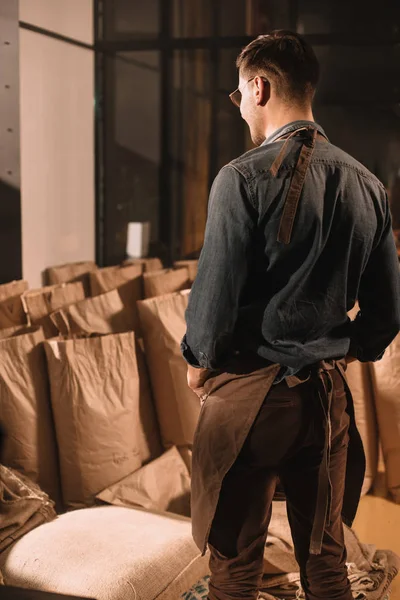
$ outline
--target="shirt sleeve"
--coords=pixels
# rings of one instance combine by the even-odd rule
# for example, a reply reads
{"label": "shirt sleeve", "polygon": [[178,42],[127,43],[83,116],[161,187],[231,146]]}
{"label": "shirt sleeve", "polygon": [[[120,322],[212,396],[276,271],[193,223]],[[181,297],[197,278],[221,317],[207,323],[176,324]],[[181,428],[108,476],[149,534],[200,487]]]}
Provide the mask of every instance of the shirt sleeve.
{"label": "shirt sleeve", "polygon": [[385,350],[399,332],[400,328],[400,267],[395,245],[388,202],[386,197],[385,221],[381,237],[372,252],[361,279],[359,293],[359,302],[360,310],[351,327],[351,341],[349,353],[362,362],[375,361],[382,358]]}
{"label": "shirt sleeve", "polygon": [[199,262],[198,272],[190,294],[188,308],[186,312],[187,331],[181,345],[183,356],[191,366],[209,369],[218,369],[227,361],[233,352],[232,343],[241,297],[247,278],[251,261],[254,230],[257,224],[257,213],[251,201],[249,188],[245,179],[234,167],[228,165],[221,170],[214,182],[210,194],[207,223],[204,243]]}

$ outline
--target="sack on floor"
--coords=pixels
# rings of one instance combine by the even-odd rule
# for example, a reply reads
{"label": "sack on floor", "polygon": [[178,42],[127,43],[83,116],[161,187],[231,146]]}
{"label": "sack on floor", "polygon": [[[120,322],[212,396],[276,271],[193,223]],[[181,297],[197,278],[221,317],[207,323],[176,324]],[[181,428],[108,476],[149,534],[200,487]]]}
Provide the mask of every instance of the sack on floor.
{"label": "sack on floor", "polygon": [[140,468],[142,464],[140,433],[141,424],[140,405],[140,385],[136,357],[134,332],[120,334],[63,340],[47,340],[45,345],[51,389],[51,398],[60,459],[61,480],[64,503],[69,509],[92,505],[97,493]]}
{"label": "sack on floor", "polygon": [[122,285],[136,278],[142,274],[142,266],[140,265],[130,264],[132,265],[120,266],[115,266],[98,269],[90,273],[91,293],[93,297],[120,287]]}
{"label": "sack on floor", "polygon": [[98,494],[97,498],[112,505],[129,507],[140,506],[150,510],[171,512],[185,516],[190,516],[190,477],[186,466],[177,449],[173,447],[157,459]]}
{"label": "sack on floor", "polygon": [[187,268],[188,269],[189,277],[191,284],[193,283],[196,277],[198,269],[198,265],[199,261],[197,260],[181,260],[179,261],[175,261],[173,265],[175,269],[183,268]]}
{"label": "sack on floor", "polygon": [[144,283],[144,294],[145,298],[150,298],[175,292],[190,288],[190,283],[188,269],[182,267],[181,269],[175,270],[168,269],[146,273],[143,275]]}
{"label": "sack on floor", "polygon": [[22,297],[23,304],[31,325],[42,326],[46,338],[57,336],[57,330],[49,315],[63,307],[76,303],[85,299],[85,295],[82,282],[74,282],[76,283],[61,284],[52,286],[48,286],[40,289],[26,292]]}
{"label": "sack on floor", "polygon": [[59,486],[57,453],[49,394],[46,360],[43,346],[44,336],[41,328],[26,328],[9,338],[0,340],[0,419],[5,432],[2,454],[2,461],[5,466],[15,469],[35,482],[55,501],[59,502]]}
{"label": "sack on floor", "polygon": [[0,301],[4,300],[10,297],[22,295],[29,287],[27,282],[23,280],[17,280],[4,284],[0,284]]}
{"label": "sack on floor", "polygon": [[90,295],[90,286],[89,273],[97,269],[97,265],[92,261],[84,261],[82,262],[77,262],[49,267],[45,272],[46,285],[50,285],[80,281],[81,281],[84,287],[86,297]]}
{"label": "sack on floor", "polygon": [[387,485],[390,493],[395,502],[400,503],[400,383],[400,333],[387,349],[381,360],[371,364],[375,402],[379,432],[385,466]]}
{"label": "sack on floor", "polygon": [[88,298],[80,302],[63,308],[51,314],[51,319],[55,326],[59,334],[66,336],[81,334],[91,334],[95,333],[100,334],[121,333],[131,329],[131,317],[124,306],[117,290],[113,290],[92,298]]}
{"label": "sack on floor", "polygon": [[126,265],[132,264],[135,265],[141,265],[143,273],[154,271],[158,271],[163,269],[162,261],[158,258],[132,258],[125,260],[123,264]]}
{"label": "sack on floor", "polygon": [[180,343],[186,329],[184,316],[188,301],[188,292],[179,292],[142,301],[138,303],[141,322],[143,331],[146,356],[161,433],[162,441],[165,448],[173,446],[190,446],[193,442],[194,433],[200,410],[200,401],[194,392],[187,387],[187,365],[181,354]]}
{"label": "sack on floor", "polygon": [[54,504],[38,485],[16,471],[8,468],[0,464],[0,512],[1,516],[0,527],[0,553],[10,546],[17,540],[21,538],[29,532],[39,526],[56,518],[56,513],[54,509]]}
{"label": "sack on floor", "polygon": [[0,302],[0,329],[15,327],[27,324],[27,316],[25,312],[21,297],[21,295],[16,295],[18,296],[9,297],[1,301]]}
{"label": "sack on floor", "polygon": [[109,268],[99,269],[90,274],[91,290],[91,295],[96,296],[112,290],[117,289],[120,297],[129,317],[129,329],[133,330],[139,334],[140,324],[137,306],[137,301],[143,299],[143,292],[142,265],[126,265],[128,266],[107,267]]}
{"label": "sack on floor", "polygon": [[348,365],[346,373],[347,380],[353,397],[356,422],[360,434],[362,439],[366,460],[366,468],[364,482],[362,489],[362,495],[366,494],[371,488],[377,474],[378,464],[378,429],[373,395],[371,369],[370,364],[356,361]]}

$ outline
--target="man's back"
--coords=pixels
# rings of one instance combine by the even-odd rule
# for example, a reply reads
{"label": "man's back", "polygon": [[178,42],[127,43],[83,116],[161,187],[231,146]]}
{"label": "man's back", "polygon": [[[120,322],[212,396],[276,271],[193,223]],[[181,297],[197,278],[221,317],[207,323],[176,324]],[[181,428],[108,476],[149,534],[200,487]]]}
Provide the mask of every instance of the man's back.
{"label": "man's back", "polygon": [[[397,332],[400,318],[398,262],[394,246],[389,210],[385,189],[375,176],[353,158],[327,141],[321,128],[306,175],[297,207],[290,243],[278,242],[278,234],[285,203],[303,143],[300,127],[317,124],[297,121],[282,128],[261,146],[246,153],[222,169],[213,186],[205,245],[189,311],[196,311],[196,326],[187,332],[190,350],[198,348],[207,358],[196,357],[200,365],[207,367],[218,366],[233,348],[253,351],[272,362],[287,366],[287,375],[323,359],[345,356],[351,350],[360,360],[376,360]],[[291,138],[277,174],[271,168],[285,142],[279,139],[297,130],[299,134]],[[201,319],[202,295],[210,297],[213,284],[220,290],[214,294],[219,303],[207,303],[213,309]],[[363,314],[351,325],[346,315],[358,298]],[[233,285],[241,287],[237,303],[237,319],[232,328],[232,310],[235,302]],[[234,261],[238,244],[245,248],[246,260]],[[211,264],[216,277],[211,277],[206,266]],[[213,234],[213,228],[219,229],[219,237]]]}

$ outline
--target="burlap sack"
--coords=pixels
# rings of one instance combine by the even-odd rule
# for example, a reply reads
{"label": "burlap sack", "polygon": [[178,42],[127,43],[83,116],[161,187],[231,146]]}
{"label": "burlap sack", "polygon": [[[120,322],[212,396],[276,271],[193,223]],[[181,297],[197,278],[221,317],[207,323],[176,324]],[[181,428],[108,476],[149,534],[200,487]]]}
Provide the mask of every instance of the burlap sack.
{"label": "burlap sack", "polygon": [[175,261],[173,265],[175,269],[183,268],[187,268],[188,269],[190,282],[193,283],[197,274],[198,266],[198,260],[182,260],[178,261]]}
{"label": "burlap sack", "polygon": [[82,282],[76,282],[74,283],[62,284],[44,287],[40,289],[27,292],[22,296],[22,301],[31,325],[42,326],[46,338],[57,336],[57,329],[51,319],[50,314],[65,306],[76,303],[85,299],[85,294]]}
{"label": "burlap sack", "polygon": [[46,361],[43,346],[44,335],[40,328],[27,328],[9,338],[0,340],[0,419],[5,431],[5,435],[2,459],[5,466],[15,469],[35,482],[55,501],[59,502],[59,485],[57,453],[49,395]]}
{"label": "burlap sack", "polygon": [[117,288],[120,297],[129,317],[129,328],[139,333],[140,327],[137,305],[137,301],[143,299],[143,292],[142,265],[128,265],[124,267],[111,267],[97,270],[90,274],[91,290],[92,296],[96,296]]}
{"label": "burlap sack", "polygon": [[167,448],[174,446],[190,446],[193,442],[193,438],[200,410],[200,403],[196,394],[187,387],[187,366],[180,352],[180,343],[186,329],[184,315],[188,301],[188,292],[179,292],[138,302],[140,316],[143,330],[147,363],[149,367],[150,376],[163,445]]}
{"label": "burlap sack", "polygon": [[140,468],[142,463],[138,431],[140,424],[140,386],[136,358],[134,332],[121,334],[66,340],[49,340],[45,344],[51,388],[51,398],[60,458],[61,479],[64,502],[69,509],[92,505],[97,493]]}
{"label": "burlap sack", "polygon": [[0,553],[35,528],[56,518],[56,513],[54,509],[54,504],[38,485],[25,476],[0,464]]}
{"label": "burlap sack", "polygon": [[132,264],[135,265],[141,265],[142,267],[143,273],[154,271],[162,270],[163,266],[162,261],[158,258],[131,258],[126,260],[123,264],[126,265]]}
{"label": "burlap sack", "polygon": [[379,441],[378,430],[372,384],[370,364],[356,361],[349,364],[346,373],[349,386],[353,395],[355,413],[357,426],[361,436],[364,448],[366,459],[366,470],[364,482],[362,490],[362,495],[366,494],[371,488],[377,474],[378,462],[378,449]]}
{"label": "burlap sack", "polygon": [[97,269],[97,265],[92,261],[82,261],[84,262],[69,263],[48,268],[45,272],[46,283],[49,285],[72,282],[81,281],[84,287],[85,295],[90,296],[90,288],[89,273]]}
{"label": "burlap sack", "polygon": [[20,295],[16,295],[18,296],[9,297],[1,301],[0,302],[0,329],[15,327],[27,324],[27,318]]}
{"label": "burlap sack", "polygon": [[29,286],[27,282],[23,280],[17,280],[9,283],[3,284],[0,285],[0,301],[4,300],[10,297],[21,295],[27,290]]}
{"label": "burlap sack", "polygon": [[92,298],[88,298],[80,302],[63,308],[51,314],[51,319],[60,335],[90,334],[95,333],[100,334],[119,333],[127,331],[131,329],[132,320],[131,316],[127,311],[124,306],[117,290],[113,290],[107,293]]}
{"label": "burlap sack", "polygon": [[190,281],[187,267],[176,270],[171,270],[171,269],[152,272],[144,273],[143,277],[144,283],[144,292],[145,298],[150,298],[176,292],[190,287]]}
{"label": "burlap sack", "polygon": [[190,493],[191,485],[189,473],[182,458],[177,449],[173,447],[148,465],[129,475],[120,481],[102,491],[96,498],[113,505],[131,507],[140,506],[150,510],[171,512],[185,516],[190,516]]}
{"label": "burlap sack", "polygon": [[400,333],[386,351],[381,360],[371,364],[372,370],[372,377],[376,409],[380,438],[385,466],[388,489],[395,502],[400,503]]}

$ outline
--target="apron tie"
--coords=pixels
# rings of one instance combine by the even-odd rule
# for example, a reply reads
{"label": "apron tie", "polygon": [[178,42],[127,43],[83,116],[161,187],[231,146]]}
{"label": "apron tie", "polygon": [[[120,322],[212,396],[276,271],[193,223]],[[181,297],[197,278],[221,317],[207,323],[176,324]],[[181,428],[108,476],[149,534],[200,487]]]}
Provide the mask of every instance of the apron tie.
{"label": "apron tie", "polygon": [[336,365],[335,361],[321,361],[318,365],[318,372],[317,391],[324,418],[324,442],[323,453],[318,475],[318,485],[316,506],[309,550],[310,554],[319,555],[321,552],[323,539],[325,528],[330,522],[331,516],[332,494],[332,486],[330,476],[330,466],[332,435],[331,412],[334,388],[332,377],[330,371],[334,369]]}
{"label": "apron tie", "polygon": [[[330,360],[317,362],[317,391],[318,399],[322,409],[324,424],[324,443],[322,459],[319,467],[318,476],[318,482],[316,506],[310,542],[309,553],[317,555],[321,553],[323,537],[326,526],[330,524],[331,516],[332,494],[332,486],[330,476],[330,465],[332,434],[331,411],[334,389],[333,380],[330,372],[337,367],[340,369],[341,361]],[[286,382],[289,387],[294,387],[308,381],[312,375],[313,369],[306,368],[295,375],[286,377]]]}

